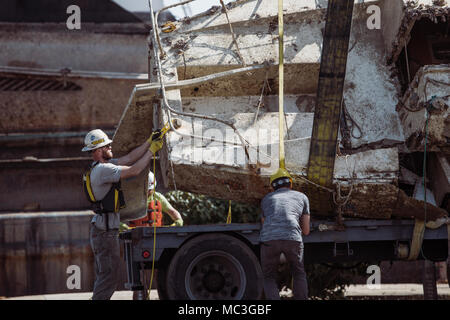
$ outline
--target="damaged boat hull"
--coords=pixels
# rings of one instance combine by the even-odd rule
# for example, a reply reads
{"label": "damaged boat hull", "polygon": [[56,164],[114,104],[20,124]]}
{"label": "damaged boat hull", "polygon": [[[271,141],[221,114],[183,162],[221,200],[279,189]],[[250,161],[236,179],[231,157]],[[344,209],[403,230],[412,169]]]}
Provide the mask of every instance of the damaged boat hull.
{"label": "damaged boat hull", "polygon": [[[159,167],[165,187],[231,200],[257,204],[270,191],[269,177],[276,170],[278,162],[278,121],[274,112],[279,108],[275,102],[277,78],[273,64],[277,57],[274,21],[276,10],[269,11],[263,4],[258,9],[253,1],[232,5],[228,11],[235,34],[239,34],[238,43],[246,67],[267,65],[262,69],[211,79],[206,83],[182,86],[190,78],[243,67],[241,60],[237,58],[227,22],[222,12],[214,11],[175,24],[177,29],[169,34],[161,34],[161,50],[165,51],[161,76],[166,87],[165,96],[157,87],[159,81],[156,57],[152,55],[151,84],[138,86],[133,93],[114,137],[114,152],[124,153],[143,142],[153,128],[161,127],[175,117],[180,127],[165,136],[165,145],[159,154]],[[353,18],[344,94],[346,109],[353,116],[349,151],[336,159],[332,188],[326,188],[307,181],[306,172],[312,128],[312,113],[315,107],[314,93],[317,89],[324,11],[307,0],[287,3],[285,41],[286,122],[284,133],[286,144],[286,167],[294,177],[294,188],[309,195],[321,193],[324,200],[333,204],[327,212],[312,205],[311,210],[315,215],[335,216],[338,207],[346,217],[386,219],[398,217],[424,217],[424,203],[407,196],[398,186],[399,163],[397,146],[405,141],[400,119],[396,111],[398,83],[392,77],[390,67],[385,64],[383,30],[365,31],[367,5],[356,5]],[[124,187],[126,194],[135,203],[121,214],[124,221],[134,219],[145,215],[146,172]],[[437,218],[446,215],[446,211],[432,206],[427,206],[427,218]],[[179,112],[192,112],[217,118],[218,121],[187,117]],[[175,112],[169,119],[165,100]],[[245,12],[257,12],[253,20],[245,16]],[[308,9],[299,8],[308,2]],[[371,1],[376,5],[382,1]]]}

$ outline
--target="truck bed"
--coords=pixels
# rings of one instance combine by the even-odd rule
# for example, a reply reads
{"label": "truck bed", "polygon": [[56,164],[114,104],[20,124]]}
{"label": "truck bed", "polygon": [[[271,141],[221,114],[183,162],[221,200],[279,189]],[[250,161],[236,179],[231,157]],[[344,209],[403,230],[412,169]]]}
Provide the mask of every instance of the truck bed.
{"label": "truck bed", "polygon": [[[352,260],[371,256],[363,252],[377,253],[372,259],[382,258],[386,260],[393,259],[398,259],[395,246],[399,243],[409,244],[413,238],[414,220],[350,220],[344,221],[344,231],[331,230],[336,226],[332,220],[313,220],[310,234],[303,239],[306,247],[305,254],[305,261],[330,261],[343,258]],[[180,227],[166,227],[156,228],[156,253],[155,258],[157,262],[165,250],[177,249],[190,239],[200,234],[213,233],[229,233],[239,238],[251,246],[256,252],[259,244],[260,223],[233,223],[229,224],[199,225],[192,225]],[[133,244],[133,261],[147,261],[152,260],[151,255],[146,260],[142,256],[142,252],[146,250],[153,253],[154,229],[150,227],[138,227],[121,235],[122,239],[127,240]],[[437,260],[445,260],[447,237],[447,229],[444,225],[436,229],[426,228],[424,236],[424,248],[428,248],[437,255],[442,257]],[[330,247],[332,251],[328,255],[327,250],[318,250],[314,252],[309,252],[308,247]],[[436,247],[437,242],[442,244]]]}

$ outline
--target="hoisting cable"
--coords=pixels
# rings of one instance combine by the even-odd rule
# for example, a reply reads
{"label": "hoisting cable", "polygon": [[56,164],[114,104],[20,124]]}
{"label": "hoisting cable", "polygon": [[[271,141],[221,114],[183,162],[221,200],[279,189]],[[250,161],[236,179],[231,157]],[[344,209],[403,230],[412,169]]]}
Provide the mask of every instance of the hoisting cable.
{"label": "hoisting cable", "polygon": [[245,68],[246,66],[245,62],[240,52],[239,48],[234,32],[228,16],[228,11],[225,4],[224,4],[223,0],[220,0],[223,10],[226,16],[227,21],[229,26],[230,32],[232,36],[233,42],[236,48],[237,54],[242,63],[242,64]]}
{"label": "hoisting cable", "polygon": [[[165,92],[165,88],[163,79],[162,72],[161,62],[158,55],[158,47],[153,44],[153,52],[155,57],[161,89],[162,99],[163,105],[166,111],[169,120],[168,122],[172,130],[178,135],[202,140],[206,139],[212,142],[218,142],[236,145],[236,143],[225,140],[219,140],[215,139],[191,134],[187,134],[180,132],[173,126],[172,121],[172,117],[171,113],[194,118],[198,118],[206,120],[218,121],[232,128],[237,136],[239,137],[247,159],[251,159],[248,152],[248,142],[245,141],[242,136],[238,131],[234,124],[225,120],[209,116],[183,112],[175,110],[169,104]],[[155,18],[153,13],[153,9],[152,0],[149,0],[150,13],[152,26],[152,31],[153,39],[154,43],[157,43],[156,34]],[[258,69],[262,66],[254,66],[250,68]]]}
{"label": "hoisting cable", "polygon": [[[416,260],[420,252],[423,255],[422,245],[426,226],[427,206],[426,195],[426,151],[428,135],[428,124],[429,114],[428,109],[429,108],[425,107],[425,119],[426,117],[425,126],[424,151],[423,166],[423,177],[422,185],[423,183],[424,201],[424,219],[422,220],[416,218],[414,226],[412,239],[410,252],[407,260]],[[431,107],[431,102],[433,101],[434,97],[433,97],[429,104]]]}
{"label": "hoisting cable", "polygon": [[285,162],[284,139],[284,106],[283,108],[284,100],[284,55],[283,48],[284,44],[283,37],[284,32],[283,27],[283,0],[278,0],[278,22],[279,44],[279,66],[278,70],[279,76],[279,168],[285,169]]}
{"label": "hoisting cable", "polygon": [[[151,272],[150,283],[148,291],[148,300],[150,300],[151,295],[151,291],[154,274],[155,257],[156,251],[156,221],[153,221],[153,243],[152,262],[152,267]],[[155,179],[154,181],[156,181],[156,157],[154,154],[153,161],[153,172]],[[151,191],[151,199],[154,199],[155,188],[154,187]]]}
{"label": "hoisting cable", "polygon": [[[153,222],[153,245],[152,260],[152,264],[150,282],[149,288],[147,292],[147,299],[150,300],[150,294],[152,286],[154,275],[155,266],[156,244],[156,221],[155,217],[150,217]],[[170,126],[167,122],[159,132],[159,135],[157,139],[161,139],[161,142],[165,134],[169,131],[170,131]],[[155,151],[150,148],[153,154],[153,171],[155,182],[156,180],[156,152],[158,152],[158,150]],[[150,192],[150,199],[154,199],[151,201],[158,201],[156,200],[155,199],[155,195],[156,189],[157,188],[153,187]],[[146,283],[145,279],[144,278],[144,283]],[[145,271],[143,271],[143,272],[145,276]]]}

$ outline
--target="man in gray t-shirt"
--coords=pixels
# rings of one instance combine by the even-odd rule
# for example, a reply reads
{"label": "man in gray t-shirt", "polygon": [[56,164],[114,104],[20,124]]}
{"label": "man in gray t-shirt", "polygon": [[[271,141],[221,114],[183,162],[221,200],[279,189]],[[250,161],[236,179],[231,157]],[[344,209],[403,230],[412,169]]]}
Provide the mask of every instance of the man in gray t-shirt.
{"label": "man in gray t-shirt", "polygon": [[[93,194],[96,203],[101,202],[101,206],[96,208],[94,217],[91,222],[90,243],[94,254],[95,266],[95,279],[92,300],[107,300],[111,298],[117,286],[119,278],[120,249],[118,236],[120,223],[120,213],[115,194],[120,191],[113,185],[121,180],[139,175],[147,166],[152,158],[151,150],[160,150],[151,146],[155,141],[152,137],[123,157],[114,159],[111,147],[112,142],[102,130],[97,129],[89,132],[85,138],[85,145],[82,151],[90,153],[94,162],[89,176],[90,183],[85,182],[85,186],[89,195]],[[109,199],[108,194],[113,194],[112,203]]]}
{"label": "man in gray t-shirt", "polygon": [[[93,193],[96,199],[103,199],[110,190],[113,184],[119,182],[121,177],[121,168],[118,164],[118,159],[112,159],[108,161],[110,162],[96,164],[94,168],[92,169],[90,177],[91,179],[91,185]],[[120,212],[113,212],[108,214],[108,229],[118,229],[120,224]],[[105,215],[95,214],[91,222],[99,229],[102,230],[106,230],[106,219]]]}
{"label": "man in gray t-shirt", "polygon": [[271,186],[274,191],[266,195],[261,202],[262,216],[262,228],[260,233],[261,251],[261,263],[263,271],[265,295],[267,299],[280,299],[279,292],[276,281],[277,271],[281,253],[285,254],[286,258],[290,265],[294,280],[293,287],[294,299],[304,300],[308,298],[306,275],[304,268],[303,257],[303,252],[304,248],[302,235],[309,235],[309,222],[310,220],[309,201],[305,194],[292,189],[292,179],[289,173],[284,169],[279,169],[276,173],[271,176]]}

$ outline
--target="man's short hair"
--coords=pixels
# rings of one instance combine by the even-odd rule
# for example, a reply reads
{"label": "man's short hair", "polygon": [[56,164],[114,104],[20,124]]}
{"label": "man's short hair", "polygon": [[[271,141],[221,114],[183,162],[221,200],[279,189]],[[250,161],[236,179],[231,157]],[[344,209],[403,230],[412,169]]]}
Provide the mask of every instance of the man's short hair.
{"label": "man's short hair", "polygon": [[285,177],[284,177],[277,179],[273,181],[271,185],[272,185],[273,189],[276,190],[283,187],[291,187],[291,183],[289,178]]}

